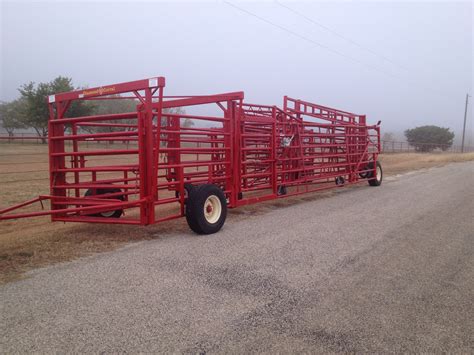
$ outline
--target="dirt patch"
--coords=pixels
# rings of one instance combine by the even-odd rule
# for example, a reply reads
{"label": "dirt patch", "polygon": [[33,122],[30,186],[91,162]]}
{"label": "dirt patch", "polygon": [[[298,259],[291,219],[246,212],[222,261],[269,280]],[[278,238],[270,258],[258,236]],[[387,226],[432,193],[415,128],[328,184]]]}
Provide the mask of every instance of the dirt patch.
{"label": "dirt patch", "polygon": [[[50,222],[48,217],[0,222],[0,284],[22,278],[27,271],[44,266],[102,252],[113,250],[127,243],[160,238],[166,230],[166,235],[190,233],[185,220],[181,219],[146,227],[115,225],[85,224],[70,223],[66,224]],[[18,203],[49,192],[47,145],[0,144],[0,183],[2,187],[0,194],[0,206],[2,207]],[[389,154],[381,156],[385,175],[393,175],[413,170],[445,165],[451,162],[474,160],[474,153],[460,154]],[[330,197],[340,189],[336,189],[270,201],[238,208],[231,211],[229,218],[235,221],[256,215],[261,215],[278,208],[284,208],[305,202]]]}

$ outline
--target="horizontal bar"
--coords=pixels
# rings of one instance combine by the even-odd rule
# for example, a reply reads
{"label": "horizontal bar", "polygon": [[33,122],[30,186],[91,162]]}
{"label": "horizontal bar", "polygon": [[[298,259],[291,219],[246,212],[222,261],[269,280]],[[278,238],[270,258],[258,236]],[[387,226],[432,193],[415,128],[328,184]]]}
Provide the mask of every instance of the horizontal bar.
{"label": "horizontal bar", "polygon": [[187,119],[194,120],[192,119],[199,120],[211,121],[220,122],[225,122],[230,121],[230,118],[213,116],[204,116],[181,114],[169,113],[163,112],[162,115],[163,118],[169,117],[172,118]]}
{"label": "horizontal bar", "polygon": [[136,154],[140,153],[138,149],[134,149],[116,150],[111,149],[109,150],[105,150],[87,151],[67,152],[55,153],[51,153],[51,156],[55,157],[56,156],[90,156],[111,155],[119,155]]}
{"label": "horizontal bar", "polygon": [[158,205],[171,203],[176,202],[180,202],[180,198],[178,197],[173,197],[171,198],[159,199],[155,201],[154,200],[154,205]]}
{"label": "horizontal bar", "polygon": [[113,218],[85,216],[77,216],[59,217],[53,216],[53,221],[72,222],[79,222],[96,223],[119,224],[142,225],[141,221],[137,219]]}
{"label": "horizontal bar", "polygon": [[1,215],[3,214],[11,211],[34,203],[43,200],[47,199],[46,198],[36,197],[38,198],[31,199],[26,201],[12,206],[4,209],[0,210],[0,218],[1,220]]}
{"label": "horizontal bar", "polygon": [[240,100],[244,99],[244,92],[233,92],[231,93],[227,93],[214,95],[189,97],[187,98],[164,101],[160,103],[154,103],[153,106],[155,108],[159,107],[159,104],[161,104],[162,108],[170,108],[188,106],[199,105],[208,103],[212,103],[225,101]]}
{"label": "horizontal bar", "polygon": [[[119,137],[138,136],[139,131],[121,131],[117,132],[112,132],[94,133],[82,134],[70,135],[56,136],[49,138],[52,140],[74,140],[96,138],[115,137]],[[117,138],[117,140],[121,140],[119,139]]]}
{"label": "horizontal bar", "polygon": [[[218,136],[222,135],[224,136],[228,136],[231,134],[220,129],[219,131],[218,131],[203,129],[199,131],[194,130],[190,131],[189,132],[189,128],[183,128],[180,130],[172,130],[162,129],[161,128],[160,133],[164,134],[195,135],[205,135],[209,136],[213,135]],[[187,130],[185,131],[181,130],[183,129]],[[156,129],[154,129],[155,133]]]}
{"label": "horizontal bar", "polygon": [[61,101],[82,99],[105,96],[120,94],[121,93],[138,91],[150,88],[161,87],[165,86],[165,77],[154,77],[156,78],[145,79],[134,81],[114,84],[106,86],[78,90],[69,92],[61,93],[54,95],[55,101],[57,102]]}
{"label": "horizontal bar", "polygon": [[71,118],[65,118],[48,121],[53,124],[77,123],[96,121],[111,120],[117,120],[137,118],[137,112],[130,112],[128,113],[112,114],[100,115],[86,116]]}
{"label": "horizontal bar", "polygon": [[111,184],[101,183],[99,182],[95,184],[88,184],[82,183],[78,184],[56,185],[52,187],[55,189],[107,189],[111,188],[124,189],[135,189],[138,187],[135,185],[131,185],[133,184],[127,185]]}
{"label": "horizontal bar", "polygon": [[140,166],[136,165],[127,165],[123,166],[104,166],[77,168],[54,169],[53,172],[62,172],[66,173],[71,172],[108,172],[108,171],[112,172],[117,171],[117,172],[124,171],[131,171],[138,170]]}
{"label": "horizontal bar", "polygon": [[265,201],[270,200],[272,200],[278,197],[278,195],[272,193],[272,194],[257,197],[245,198],[241,200],[237,200],[236,207],[247,205],[251,204]]}
{"label": "horizontal bar", "polygon": [[203,148],[199,147],[182,147],[178,148],[159,148],[159,152],[178,151],[191,153],[198,152],[207,152],[211,153],[217,151],[230,150],[230,147],[207,147]]}
{"label": "horizontal bar", "polygon": [[269,173],[254,173],[244,174],[240,177],[245,178],[253,178],[264,177],[268,177],[272,176],[272,172],[267,172]]}
{"label": "horizontal bar", "polygon": [[63,213],[82,212],[86,211],[91,213],[109,211],[112,209],[121,207],[126,208],[129,206],[142,203],[147,200],[145,199],[135,201],[131,202],[125,202],[109,204],[103,208],[100,208],[96,206],[69,208],[51,210],[38,212],[34,212],[19,214],[8,215],[4,216],[0,216],[0,220],[4,220],[21,218],[42,216],[49,215],[59,214]]}
{"label": "horizontal bar", "polygon": [[159,219],[155,219],[154,223],[158,223],[171,220],[174,219],[182,217],[182,215],[180,214],[174,214],[176,215],[172,215],[164,217]]}
{"label": "horizontal bar", "polygon": [[83,126],[94,127],[108,127],[127,128],[136,128],[139,126],[136,124],[130,124],[116,123],[112,123],[92,122],[79,122],[81,123],[76,123],[76,126],[85,127]]}
{"label": "horizontal bar", "polygon": [[191,167],[207,166],[224,165],[228,165],[232,163],[230,161],[226,161],[222,160],[224,161],[206,161],[186,162],[170,164],[159,164],[158,166],[158,170],[166,169],[171,168],[177,168],[184,167],[182,168]]}

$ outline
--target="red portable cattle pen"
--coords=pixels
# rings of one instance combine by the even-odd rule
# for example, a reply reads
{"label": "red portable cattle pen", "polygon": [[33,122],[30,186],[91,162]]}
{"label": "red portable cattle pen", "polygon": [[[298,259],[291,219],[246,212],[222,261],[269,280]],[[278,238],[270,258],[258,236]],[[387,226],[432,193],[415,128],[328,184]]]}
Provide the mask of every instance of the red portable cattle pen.
{"label": "red portable cattle pen", "polygon": [[[47,215],[54,221],[115,223],[146,225],[184,216],[194,231],[206,233],[217,231],[222,225],[227,207],[233,207],[366,181],[371,185],[379,186],[382,179],[381,167],[377,160],[380,149],[380,125],[367,125],[365,116],[342,111],[291,98],[284,96],[283,107],[244,103],[244,92],[197,96],[164,96],[165,78],[154,78],[53,95],[48,98],[49,116],[49,148],[50,194],[0,211],[0,220]],[[77,101],[109,99],[135,100],[137,110],[133,112],[76,117],[67,117],[68,108]],[[185,114],[180,108],[216,104],[222,115]],[[50,210],[10,214],[15,210],[43,200],[50,200]],[[215,228],[198,227],[199,223],[215,224]]]}

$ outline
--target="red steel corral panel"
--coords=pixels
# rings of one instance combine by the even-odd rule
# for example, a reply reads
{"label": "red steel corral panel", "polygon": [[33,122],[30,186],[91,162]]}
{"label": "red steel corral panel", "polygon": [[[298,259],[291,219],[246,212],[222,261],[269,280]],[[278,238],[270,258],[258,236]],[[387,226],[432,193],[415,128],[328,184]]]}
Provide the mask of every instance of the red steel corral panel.
{"label": "red steel corral panel", "polygon": [[[374,169],[380,150],[380,130],[378,125],[367,126],[366,117],[284,96],[283,107],[243,103],[244,92],[237,92],[199,96],[164,96],[165,77],[148,79],[56,94],[48,98],[50,116],[49,129],[50,194],[0,211],[0,220],[50,214],[53,221],[136,224],[146,225],[183,216],[185,212],[185,184],[214,184],[222,188],[226,195],[229,207],[233,207],[366,181]],[[68,109],[73,101],[111,99],[135,100],[137,108],[135,112],[81,117],[67,117]],[[187,114],[171,109],[216,103],[222,114],[213,116]],[[43,200],[51,200],[51,210],[13,214],[9,212]]]}

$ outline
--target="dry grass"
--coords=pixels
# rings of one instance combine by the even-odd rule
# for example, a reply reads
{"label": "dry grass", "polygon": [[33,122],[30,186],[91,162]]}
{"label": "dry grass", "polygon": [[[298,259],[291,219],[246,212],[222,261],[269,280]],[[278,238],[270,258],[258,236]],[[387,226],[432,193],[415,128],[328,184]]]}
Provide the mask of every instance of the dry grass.
{"label": "dry grass", "polygon": [[474,161],[474,152],[462,154],[456,153],[437,153],[432,154],[420,153],[385,154],[380,156],[380,160],[383,165],[385,175],[392,175],[399,174],[404,172],[428,168],[442,166],[448,163],[455,162]]}
{"label": "dry grass", "polygon": [[[100,252],[109,251],[132,242],[160,238],[164,231],[178,234],[189,231],[184,219],[180,219],[146,227],[92,224],[66,223],[51,223],[47,217],[0,222],[0,284],[20,278],[29,270],[55,263],[66,261]],[[35,197],[39,194],[48,194],[48,179],[47,146],[41,145],[0,144],[0,206],[3,207]],[[382,159],[385,175],[392,175],[412,170],[443,165],[449,162],[474,160],[474,153],[460,154],[411,154],[384,155]],[[262,214],[274,209],[330,196],[334,191],[328,191],[262,203],[257,206],[248,206],[233,210],[230,217],[234,220],[243,219],[248,215]]]}

